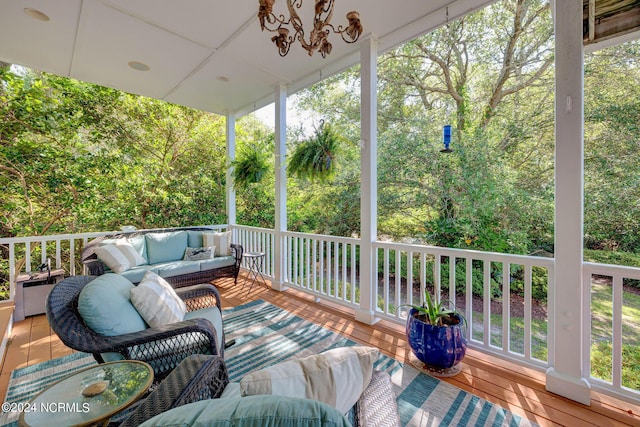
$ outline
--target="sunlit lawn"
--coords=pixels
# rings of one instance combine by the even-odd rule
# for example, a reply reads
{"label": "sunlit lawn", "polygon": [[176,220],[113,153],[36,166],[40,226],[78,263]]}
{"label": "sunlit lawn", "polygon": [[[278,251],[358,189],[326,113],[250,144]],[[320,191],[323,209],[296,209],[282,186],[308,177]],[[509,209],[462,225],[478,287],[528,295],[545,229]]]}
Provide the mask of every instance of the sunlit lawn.
{"label": "sunlit lawn", "polygon": [[[593,284],[591,293],[592,299],[592,338],[591,373],[593,377],[608,381],[612,381],[612,287],[602,284]],[[623,344],[622,357],[622,385],[640,391],[640,295],[628,292],[623,292],[622,323],[622,340]]]}

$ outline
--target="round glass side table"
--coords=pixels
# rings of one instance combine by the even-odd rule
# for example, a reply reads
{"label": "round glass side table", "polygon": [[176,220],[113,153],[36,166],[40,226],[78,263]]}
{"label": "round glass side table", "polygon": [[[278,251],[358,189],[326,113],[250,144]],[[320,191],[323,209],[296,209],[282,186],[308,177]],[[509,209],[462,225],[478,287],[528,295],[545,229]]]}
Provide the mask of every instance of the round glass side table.
{"label": "round glass side table", "polygon": [[132,360],[124,360],[96,365],[79,371],[53,384],[30,400],[25,406],[25,410],[20,415],[19,424],[23,426],[87,426],[99,424],[106,426],[112,416],[125,409],[142,397],[148,390],[154,378],[154,374],[151,366],[144,362]]}

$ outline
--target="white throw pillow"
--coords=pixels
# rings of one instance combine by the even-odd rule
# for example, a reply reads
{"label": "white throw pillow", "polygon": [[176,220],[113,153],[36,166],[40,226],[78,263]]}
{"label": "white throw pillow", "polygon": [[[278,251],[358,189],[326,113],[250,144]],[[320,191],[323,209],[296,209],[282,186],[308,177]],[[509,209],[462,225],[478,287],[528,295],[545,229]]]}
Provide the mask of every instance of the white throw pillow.
{"label": "white throw pillow", "polygon": [[201,247],[197,248],[189,247],[186,248],[185,253],[183,260],[188,261],[195,261],[213,259],[215,252],[215,246],[209,246],[207,247]]}
{"label": "white throw pillow", "polygon": [[103,262],[114,272],[120,274],[136,266],[146,264],[147,262],[135,249],[129,242],[124,241],[97,247],[95,252],[99,259]]}
{"label": "white throw pillow", "polygon": [[167,281],[152,271],[148,271],[138,285],[130,290],[130,298],[132,303],[138,312],[150,327],[156,327],[184,320],[187,309],[186,305]]}
{"label": "white throw pillow", "polygon": [[231,255],[231,241],[232,231],[228,231],[226,232],[210,232],[212,233],[204,232],[203,235],[203,246],[215,246],[215,256],[226,256]]}
{"label": "white throw pillow", "polygon": [[240,382],[242,396],[271,394],[292,397],[302,397],[320,401],[335,407],[342,413],[347,413],[357,401],[372,379],[373,365],[379,355],[378,348],[359,346],[332,349],[319,354],[300,359],[287,361],[246,375]]}

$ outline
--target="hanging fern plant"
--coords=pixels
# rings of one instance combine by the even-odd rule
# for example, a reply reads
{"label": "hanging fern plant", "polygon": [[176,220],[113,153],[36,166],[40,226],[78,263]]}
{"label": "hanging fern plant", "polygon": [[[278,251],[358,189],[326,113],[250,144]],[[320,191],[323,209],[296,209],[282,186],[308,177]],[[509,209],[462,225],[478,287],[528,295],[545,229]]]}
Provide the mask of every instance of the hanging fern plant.
{"label": "hanging fern plant", "polygon": [[294,176],[300,179],[305,179],[325,181],[334,174],[336,167],[335,160],[341,138],[334,130],[331,126],[322,122],[314,136],[297,145],[289,159],[288,170],[290,176]]}
{"label": "hanging fern plant", "polygon": [[232,175],[234,188],[236,189],[247,188],[249,185],[261,182],[264,176],[269,170],[270,166],[268,154],[262,149],[253,145],[240,150],[236,159],[231,162],[230,167],[233,167]]}

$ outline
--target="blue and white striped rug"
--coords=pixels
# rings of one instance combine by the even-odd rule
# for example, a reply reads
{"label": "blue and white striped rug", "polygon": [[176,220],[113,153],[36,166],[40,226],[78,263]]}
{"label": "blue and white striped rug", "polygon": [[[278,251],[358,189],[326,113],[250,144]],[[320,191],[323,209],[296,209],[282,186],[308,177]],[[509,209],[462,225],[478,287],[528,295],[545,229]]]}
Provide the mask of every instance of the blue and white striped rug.
{"label": "blue and white striped rug", "polygon": [[[225,357],[231,381],[238,381],[249,372],[292,358],[304,357],[335,347],[357,345],[353,341],[268,303],[259,300],[224,311],[224,321],[227,340],[235,338],[236,344],[225,351]],[[387,372],[392,376],[402,424],[408,426],[535,426],[535,424],[507,410],[421,372],[409,364],[404,365],[382,354],[376,364],[376,368]],[[18,370],[12,373],[5,402],[24,402],[48,385],[70,373],[95,362],[90,354],[77,353]],[[0,426],[15,425],[18,413],[1,413]]]}

